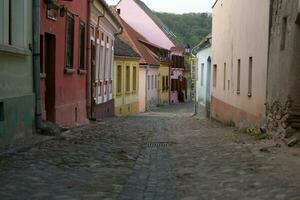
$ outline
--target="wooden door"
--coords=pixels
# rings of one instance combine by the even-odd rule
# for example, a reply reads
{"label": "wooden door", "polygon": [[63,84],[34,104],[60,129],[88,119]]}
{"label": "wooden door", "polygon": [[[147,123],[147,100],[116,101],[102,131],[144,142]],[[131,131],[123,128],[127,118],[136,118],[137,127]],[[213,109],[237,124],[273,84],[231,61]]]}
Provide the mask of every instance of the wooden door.
{"label": "wooden door", "polygon": [[56,40],[55,35],[50,34],[46,33],[45,36],[45,63],[46,81],[45,102],[46,116],[46,120],[49,121],[55,122],[55,66]]}

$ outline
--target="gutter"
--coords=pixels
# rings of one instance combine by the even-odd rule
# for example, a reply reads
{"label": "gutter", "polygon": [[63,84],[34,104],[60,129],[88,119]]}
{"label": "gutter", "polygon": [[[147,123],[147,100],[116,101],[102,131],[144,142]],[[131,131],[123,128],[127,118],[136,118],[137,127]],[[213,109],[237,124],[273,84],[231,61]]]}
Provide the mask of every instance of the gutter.
{"label": "gutter", "polygon": [[42,128],[42,114],[41,107],[40,86],[40,0],[33,0],[33,20],[32,18],[33,24],[32,28],[33,30],[33,66],[34,82],[35,102],[35,120],[37,130]]}

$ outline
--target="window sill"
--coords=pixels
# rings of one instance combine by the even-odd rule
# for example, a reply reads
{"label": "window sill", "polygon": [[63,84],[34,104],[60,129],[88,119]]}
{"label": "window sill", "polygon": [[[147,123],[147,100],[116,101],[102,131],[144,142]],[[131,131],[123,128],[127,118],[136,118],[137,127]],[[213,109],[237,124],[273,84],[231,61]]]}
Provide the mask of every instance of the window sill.
{"label": "window sill", "polygon": [[130,91],[125,91],[127,92],[124,94],[129,95],[132,93]]}
{"label": "window sill", "polygon": [[117,93],[116,96],[118,97],[122,96],[122,93]]}
{"label": "window sill", "polygon": [[82,69],[78,69],[78,74],[83,75],[87,74],[87,70]]}
{"label": "window sill", "polygon": [[0,53],[5,53],[13,55],[24,56],[29,56],[31,53],[31,51],[26,49],[13,46],[8,45],[0,44]]}
{"label": "window sill", "polygon": [[65,74],[70,74],[70,75],[74,73],[76,71],[74,69],[70,68],[65,68],[64,70]]}
{"label": "window sill", "polygon": [[252,93],[248,93],[248,97],[251,98],[252,97]]}

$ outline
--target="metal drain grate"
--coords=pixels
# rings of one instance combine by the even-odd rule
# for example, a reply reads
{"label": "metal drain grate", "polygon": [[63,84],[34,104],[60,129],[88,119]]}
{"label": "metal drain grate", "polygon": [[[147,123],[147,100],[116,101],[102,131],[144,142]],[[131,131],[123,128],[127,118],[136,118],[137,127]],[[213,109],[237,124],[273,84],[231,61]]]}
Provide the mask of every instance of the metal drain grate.
{"label": "metal drain grate", "polygon": [[168,146],[168,142],[151,142],[146,144],[148,148],[167,148]]}

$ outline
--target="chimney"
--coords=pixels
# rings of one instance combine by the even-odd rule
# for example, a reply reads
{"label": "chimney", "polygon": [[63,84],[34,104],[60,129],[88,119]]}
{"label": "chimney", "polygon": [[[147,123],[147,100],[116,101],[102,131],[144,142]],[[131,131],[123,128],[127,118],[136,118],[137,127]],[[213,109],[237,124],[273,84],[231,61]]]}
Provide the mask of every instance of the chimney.
{"label": "chimney", "polygon": [[121,9],[117,9],[118,16],[119,15],[121,14]]}

